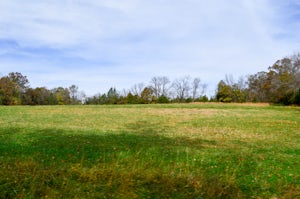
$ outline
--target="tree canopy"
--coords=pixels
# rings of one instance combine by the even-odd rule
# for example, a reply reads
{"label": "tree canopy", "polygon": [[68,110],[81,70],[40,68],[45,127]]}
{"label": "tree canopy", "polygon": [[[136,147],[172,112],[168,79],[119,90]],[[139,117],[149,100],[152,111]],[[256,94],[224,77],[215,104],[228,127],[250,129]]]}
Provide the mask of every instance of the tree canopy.
{"label": "tree canopy", "polygon": [[290,104],[300,104],[298,98],[300,87],[300,53],[292,56],[283,58],[283,59],[276,61],[273,65],[268,68],[268,71],[262,71],[252,75],[249,75],[246,83],[246,87],[241,86],[241,82],[233,83],[224,82],[223,80],[219,82],[217,91],[216,96],[217,101],[226,102],[242,102],[246,101],[251,102],[266,102],[289,105]]}

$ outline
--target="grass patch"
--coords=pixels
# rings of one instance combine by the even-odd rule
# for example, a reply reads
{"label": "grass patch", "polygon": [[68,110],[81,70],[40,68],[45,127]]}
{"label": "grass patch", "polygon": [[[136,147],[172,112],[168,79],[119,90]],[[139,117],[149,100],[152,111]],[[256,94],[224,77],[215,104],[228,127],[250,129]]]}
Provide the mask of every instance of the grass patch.
{"label": "grass patch", "polygon": [[90,106],[0,107],[0,198],[269,198],[273,197],[284,198],[296,198],[300,196],[300,131],[299,107],[277,107],[269,106],[205,104],[175,104],[171,105]]}

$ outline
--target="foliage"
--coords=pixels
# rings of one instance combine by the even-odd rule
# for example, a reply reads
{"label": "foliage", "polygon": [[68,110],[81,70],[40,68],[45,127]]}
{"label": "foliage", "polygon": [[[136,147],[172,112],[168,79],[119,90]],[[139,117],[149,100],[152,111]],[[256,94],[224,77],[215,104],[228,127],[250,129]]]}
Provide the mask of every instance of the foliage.
{"label": "foliage", "polygon": [[17,73],[9,73],[9,75],[4,77],[1,77],[0,80],[0,100],[1,104],[6,105],[17,105],[21,104],[21,96],[24,92],[26,88],[27,88],[29,83],[26,76],[24,76],[20,73],[16,72]]}
{"label": "foliage", "polygon": [[300,88],[300,54],[284,58],[275,62],[272,66],[268,68],[268,72],[262,71],[248,77],[247,84],[241,79],[237,82],[234,82],[233,78],[226,77],[226,80],[221,80],[218,85],[216,96],[216,100],[222,102],[261,102],[278,103],[286,105],[293,104],[299,104],[297,101],[297,93]]}
{"label": "foliage", "polygon": [[81,103],[80,95],[79,94],[77,85],[72,85],[71,87],[67,88],[60,87],[54,88],[50,90],[45,87],[30,88],[29,81],[26,76],[25,76],[17,72],[13,72],[8,75],[0,78],[0,105],[58,105],[62,105],[77,104]]}
{"label": "foliage", "polygon": [[28,88],[22,96],[21,100],[23,105],[44,105],[53,104],[57,104],[56,99],[53,94],[49,90],[44,87],[38,87],[34,89],[30,88]]}
{"label": "foliage", "polygon": [[126,102],[125,100],[124,104],[138,104],[139,102],[139,97],[137,95],[133,95],[129,92],[126,98]]}
{"label": "foliage", "polygon": [[225,84],[225,82],[221,80],[218,85],[218,89],[216,97],[218,101],[223,102],[232,102],[232,97],[231,99],[232,94],[232,90],[230,86]]}
{"label": "foliage", "polygon": [[294,93],[294,94],[292,98],[292,103],[295,104],[300,105],[300,87],[298,91],[299,92]]}
{"label": "foliage", "polygon": [[153,102],[155,98],[154,93],[154,91],[149,87],[145,87],[142,92],[141,95],[141,101],[143,104],[147,104],[152,103],[152,100]]}
{"label": "foliage", "polygon": [[209,100],[207,96],[205,95],[201,97],[195,99],[195,102],[209,102]]}
{"label": "foliage", "polygon": [[171,100],[167,99],[169,98],[164,95],[162,95],[157,99],[157,103],[164,104],[171,102],[169,101]]}
{"label": "foliage", "polygon": [[107,93],[107,103],[110,104],[117,104],[117,103],[119,96],[117,90],[116,92],[116,88],[110,88],[108,92]]}
{"label": "foliage", "polygon": [[300,54],[298,54],[293,56],[284,58],[275,62],[272,66],[268,68],[268,72],[260,72],[254,75],[250,76],[248,81],[249,83],[249,93],[251,101],[259,101],[277,103],[281,103],[286,105],[296,103],[293,99],[297,94],[297,92],[300,88]]}
{"label": "foliage", "polygon": [[242,88],[239,84],[235,83],[231,85],[228,84],[221,80],[218,85],[218,88],[216,96],[217,101],[224,102],[245,102],[246,100],[246,90]]}
{"label": "foliage", "polygon": [[80,98],[79,93],[78,86],[74,85],[71,85],[69,88],[70,97],[71,103],[72,105],[79,104],[80,104]]}
{"label": "foliage", "polygon": [[8,77],[2,77],[0,80],[0,100],[1,104],[6,105],[15,105],[19,104],[18,98],[19,94],[19,93],[15,86],[15,83],[11,81]]}

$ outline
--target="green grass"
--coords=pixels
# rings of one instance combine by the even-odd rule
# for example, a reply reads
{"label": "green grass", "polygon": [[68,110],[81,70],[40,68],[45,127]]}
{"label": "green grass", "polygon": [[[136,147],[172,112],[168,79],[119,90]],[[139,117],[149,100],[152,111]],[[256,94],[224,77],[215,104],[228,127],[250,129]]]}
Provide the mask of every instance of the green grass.
{"label": "green grass", "polygon": [[165,105],[80,106],[26,106],[0,107],[0,198],[300,198],[300,111],[299,107],[239,105],[235,104],[169,104]]}

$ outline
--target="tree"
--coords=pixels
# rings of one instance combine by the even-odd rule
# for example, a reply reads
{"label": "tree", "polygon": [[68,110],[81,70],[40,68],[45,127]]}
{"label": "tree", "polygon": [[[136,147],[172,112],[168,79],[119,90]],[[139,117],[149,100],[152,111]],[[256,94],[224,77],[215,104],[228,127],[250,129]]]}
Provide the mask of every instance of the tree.
{"label": "tree", "polygon": [[300,87],[300,56],[298,53],[297,55],[286,57],[280,60],[276,61],[273,65],[268,68],[268,72],[260,72],[254,75],[249,76],[248,81],[248,96],[250,96],[251,101],[257,101],[279,103],[288,104],[292,103],[294,97]]}
{"label": "tree", "polygon": [[151,103],[154,99],[155,98],[154,93],[152,89],[148,87],[145,87],[141,94],[141,101],[143,104],[147,104]]}
{"label": "tree", "polygon": [[247,95],[248,101],[257,102],[269,102],[270,100],[270,93],[271,83],[269,78],[268,77],[268,73],[262,71],[248,77],[248,82]]}
{"label": "tree", "polygon": [[231,89],[233,102],[237,102],[241,103],[242,102],[246,102],[246,90],[240,87],[238,83],[234,83],[230,88]]}
{"label": "tree", "polygon": [[138,104],[139,102],[139,97],[136,95],[134,95],[130,92],[129,92],[126,97],[125,103],[128,104]]}
{"label": "tree", "polygon": [[300,87],[299,89],[295,94],[294,92],[294,96],[292,98],[292,104],[295,104],[300,105]]}
{"label": "tree", "polygon": [[192,83],[192,99],[194,102],[198,94],[198,90],[200,86],[200,82],[201,82],[200,78],[195,78]]}
{"label": "tree", "polygon": [[85,104],[85,103],[87,96],[84,91],[80,91],[79,94],[78,100],[79,100],[81,104]]}
{"label": "tree", "polygon": [[44,87],[38,87],[34,89],[32,88],[28,88],[22,96],[22,104],[25,105],[48,105],[50,104],[50,100],[51,92],[47,89]]}
{"label": "tree", "polygon": [[14,83],[17,90],[21,93],[25,91],[29,86],[29,82],[26,76],[23,76],[21,73],[17,72],[11,72],[13,73],[9,73],[8,78]]}
{"label": "tree", "polygon": [[98,105],[99,104],[103,104],[107,103],[107,99],[106,94],[100,95],[102,94],[97,94],[91,97],[89,97],[85,100],[85,104],[94,104]]}
{"label": "tree", "polygon": [[0,100],[1,104],[6,105],[15,105],[20,104],[20,96],[18,91],[16,87],[16,84],[8,77],[2,77],[0,80]]}
{"label": "tree", "polygon": [[188,96],[191,88],[190,87],[190,77],[188,76],[186,76],[175,80],[172,85],[173,88],[176,95],[176,99],[180,102],[184,102],[184,101]]}
{"label": "tree", "polygon": [[167,96],[168,94],[169,87],[168,86],[170,83],[170,81],[168,77],[164,76],[161,76],[157,77],[153,77],[150,82],[150,86],[153,91],[156,98],[156,99],[163,95]]}
{"label": "tree", "polygon": [[232,74],[226,74],[225,77],[224,83],[229,86],[232,86],[234,83],[235,82]]}
{"label": "tree", "polygon": [[79,103],[79,99],[78,86],[77,86],[73,84],[73,85],[70,86],[69,89],[71,100],[71,104],[77,104]]}
{"label": "tree", "polygon": [[162,86],[161,91],[162,91],[160,96],[165,95],[163,96],[168,96],[168,94],[169,86],[168,86],[171,82],[168,77],[164,76],[160,78],[161,84],[161,88]]}
{"label": "tree", "polygon": [[277,62],[270,67],[269,68],[269,74],[271,81],[271,87],[270,91],[272,95],[271,100],[273,102],[278,103],[282,102],[286,103],[287,101],[286,97],[289,96],[291,97],[300,87],[300,83],[299,76],[300,72],[299,55],[297,56],[291,57],[287,57],[277,61]]}
{"label": "tree", "polygon": [[136,84],[131,88],[130,92],[134,95],[138,95],[137,96],[141,97],[141,94],[144,89],[145,85],[144,87],[144,83],[138,83],[140,84]]}
{"label": "tree", "polygon": [[164,104],[168,103],[171,101],[168,99],[169,98],[163,95],[161,96],[157,99],[157,103]]}
{"label": "tree", "polygon": [[68,88],[59,87],[57,88],[52,89],[52,92],[54,95],[58,105],[69,105],[71,102],[70,92],[69,92]]}
{"label": "tree", "polygon": [[216,97],[217,101],[222,102],[240,102],[238,103],[245,102],[246,100],[246,85],[245,81],[243,77],[240,77],[238,81],[236,83],[233,77],[231,76],[226,75],[225,80],[222,80],[219,82]]}
{"label": "tree", "polygon": [[197,99],[198,102],[208,102],[209,100],[207,96],[205,95],[202,96],[198,98]]}
{"label": "tree", "polygon": [[107,96],[108,104],[117,104],[117,103],[119,96],[116,90],[116,89],[111,87],[107,93]]}
{"label": "tree", "polygon": [[216,97],[217,101],[222,102],[231,102],[233,101],[232,96],[232,91],[230,86],[225,83],[225,81],[221,80],[218,84],[217,93]]}
{"label": "tree", "polygon": [[16,72],[17,73],[12,72],[7,76],[1,77],[0,82],[0,102],[5,105],[14,105],[21,104],[21,96],[29,86],[29,82],[26,76],[24,76],[20,73]]}

